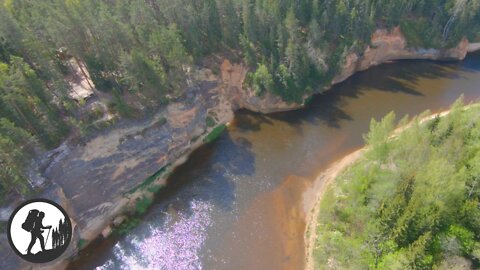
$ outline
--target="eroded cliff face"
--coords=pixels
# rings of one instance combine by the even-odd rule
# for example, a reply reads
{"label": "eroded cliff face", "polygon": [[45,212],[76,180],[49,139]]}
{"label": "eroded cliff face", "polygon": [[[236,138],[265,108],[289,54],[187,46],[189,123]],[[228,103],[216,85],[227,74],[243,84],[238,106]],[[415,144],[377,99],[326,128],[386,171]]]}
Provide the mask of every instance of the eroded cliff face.
{"label": "eroded cliff face", "polygon": [[476,42],[478,43],[469,43],[467,47],[467,52],[470,53],[480,50],[480,42]]}
{"label": "eroded cliff face", "polygon": [[231,102],[232,108],[234,110],[242,108],[257,112],[268,113],[291,110],[299,108],[302,105],[294,103],[288,103],[282,100],[280,97],[268,92],[261,96],[256,96],[253,92],[248,89],[245,89],[243,83],[248,70],[246,66],[241,63],[236,63],[232,64],[229,60],[225,59],[221,66],[221,80],[224,90],[224,94],[228,96],[228,98]]}
{"label": "eroded cliff face", "polygon": [[[68,142],[47,154],[49,160],[40,173],[51,185],[39,196],[53,199],[68,209],[74,228],[74,236],[69,248],[63,256],[51,264],[40,266],[45,269],[64,269],[69,259],[76,255],[81,247],[80,242],[87,243],[98,237],[105,237],[110,234],[112,226],[121,222],[124,214],[132,211],[138,198],[154,194],[146,188],[138,188],[145,184],[145,180],[163,168],[162,173],[148,185],[163,185],[171,171],[186,160],[195,149],[204,144],[204,139],[213,128],[207,124],[206,118],[213,118],[217,125],[227,124],[233,119],[235,110],[243,108],[254,111],[265,113],[298,109],[304,104],[288,103],[270,93],[257,97],[242,84],[249,69],[241,63],[232,63],[225,59],[221,63],[219,76],[207,69],[197,70],[192,76],[193,83],[186,91],[185,97],[174,102],[151,118],[144,120],[122,120],[113,127],[90,139],[81,145]],[[463,59],[467,52],[480,49],[480,44],[469,44],[465,38],[454,48],[441,50],[433,49],[412,49],[407,47],[406,41],[399,28],[395,28],[391,31],[377,30],[372,36],[372,47],[368,47],[362,55],[350,54],[340,72],[334,79],[332,84],[341,82],[356,72],[389,61],[401,59]],[[3,241],[0,253],[0,269],[27,269],[34,266],[23,261],[11,252],[7,241]]]}
{"label": "eroded cliff face", "polygon": [[[410,48],[405,37],[402,33],[400,27],[396,27],[391,30],[379,29],[372,34],[371,43],[360,56],[355,53],[348,54],[339,72],[334,78],[331,83],[333,85],[342,82],[357,72],[365,70],[373,66],[379,65],[390,61],[412,59],[447,60],[460,60],[464,59],[467,53],[480,50],[480,43],[470,43],[465,37],[453,48],[444,49],[424,48]],[[269,92],[260,97],[254,95],[253,91],[244,88],[243,81],[248,70],[243,64],[232,64],[226,59],[221,66],[222,74],[222,80],[227,92],[230,96],[235,109],[240,108],[244,108],[253,111],[264,113],[269,113],[297,109],[303,107],[303,104],[285,102],[281,98],[270,93]],[[324,89],[317,89],[318,92]]]}
{"label": "eroded cliff face", "polygon": [[414,59],[447,60],[460,60],[464,59],[467,53],[480,49],[476,44],[470,45],[466,38],[462,39],[456,47],[447,49],[435,49],[411,48],[407,47],[407,41],[398,26],[389,31],[384,29],[379,29],[372,35],[371,46],[368,46],[361,56],[354,53],[349,54],[345,60],[344,64],[339,74],[334,77],[332,84],[336,84],[345,80],[356,72],[365,70],[369,68],[386,62],[395,60]]}

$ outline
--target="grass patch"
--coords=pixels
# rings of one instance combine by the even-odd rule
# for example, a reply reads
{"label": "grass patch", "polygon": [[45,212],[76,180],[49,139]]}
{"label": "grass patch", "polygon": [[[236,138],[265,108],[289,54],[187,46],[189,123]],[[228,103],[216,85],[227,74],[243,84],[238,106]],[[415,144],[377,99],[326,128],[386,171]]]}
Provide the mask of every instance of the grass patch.
{"label": "grass patch", "polygon": [[78,242],[77,243],[77,247],[78,249],[82,249],[87,243],[88,242],[84,239],[80,238]]}
{"label": "grass patch", "polygon": [[139,185],[127,192],[127,194],[132,194],[137,191],[141,189],[144,189],[150,187],[151,184],[161,175],[165,172],[168,166],[169,165],[166,165],[163,167],[151,176],[149,177],[143,182]]}
{"label": "grass patch", "polygon": [[158,121],[153,124],[154,127],[158,127],[157,128],[162,126],[166,124],[167,123],[167,119],[165,117],[161,117]]}
{"label": "grass patch", "polygon": [[206,121],[206,123],[207,127],[211,127],[215,126],[216,122],[214,118],[210,116],[207,116]]}
{"label": "grass patch", "polygon": [[221,124],[213,129],[204,139],[205,144],[206,143],[209,143],[213,141],[218,138],[221,134],[226,128],[226,126],[225,124]]}
{"label": "grass patch", "polygon": [[196,135],[198,136],[194,136],[190,141],[192,143],[196,142],[200,137],[201,136]]}
{"label": "grass patch", "polygon": [[147,188],[148,191],[155,194],[156,193],[166,185],[154,185],[152,186]]}
{"label": "grass patch", "polygon": [[127,219],[124,222],[118,226],[114,227],[112,233],[116,235],[124,235],[131,231],[132,229],[136,227],[140,224],[141,220],[139,217],[131,217]]}
{"label": "grass patch", "polygon": [[[128,233],[133,229],[139,225],[142,220],[142,215],[145,214],[153,202],[152,198],[145,196],[136,199],[135,206],[135,212],[130,216],[125,219],[120,225],[113,227],[112,233],[116,235],[124,235]],[[161,186],[156,186],[159,187]]]}
{"label": "grass patch", "polygon": [[140,215],[145,213],[148,209],[150,205],[151,205],[153,201],[150,197],[145,196],[141,196],[143,197],[137,199],[135,206],[135,212]]}

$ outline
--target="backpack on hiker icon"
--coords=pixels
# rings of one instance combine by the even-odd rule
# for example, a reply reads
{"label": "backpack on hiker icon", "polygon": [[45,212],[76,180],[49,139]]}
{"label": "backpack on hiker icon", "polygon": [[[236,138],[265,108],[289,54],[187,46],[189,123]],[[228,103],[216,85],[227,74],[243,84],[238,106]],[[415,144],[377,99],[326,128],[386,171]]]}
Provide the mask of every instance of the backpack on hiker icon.
{"label": "backpack on hiker icon", "polygon": [[23,229],[29,232],[30,232],[33,230],[34,226],[34,224],[38,216],[39,212],[39,211],[35,209],[31,209],[33,210],[30,210],[24,223],[21,225]]}

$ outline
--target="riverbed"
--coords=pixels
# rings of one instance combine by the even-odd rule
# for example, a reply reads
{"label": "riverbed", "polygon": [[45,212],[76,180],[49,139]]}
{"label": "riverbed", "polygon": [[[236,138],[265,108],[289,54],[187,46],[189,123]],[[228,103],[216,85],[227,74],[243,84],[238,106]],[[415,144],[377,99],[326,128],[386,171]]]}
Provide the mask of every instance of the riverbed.
{"label": "riverbed", "polygon": [[78,259],[69,266],[73,269],[302,269],[304,261],[305,202],[317,176],[332,163],[363,145],[362,134],[366,133],[371,117],[378,118],[393,110],[399,118],[407,114],[414,115],[429,109],[434,112],[445,109],[463,93],[467,102],[480,97],[480,53],[469,56],[462,62],[405,61],[385,64],[354,75],[350,79],[315,97],[304,110],[265,115],[243,111],[238,112],[233,122],[228,129],[219,139],[196,150],[185,164],[177,168],[175,172],[168,180],[168,187],[160,191],[153,205],[143,219],[140,225],[125,236],[95,242],[81,253]]}

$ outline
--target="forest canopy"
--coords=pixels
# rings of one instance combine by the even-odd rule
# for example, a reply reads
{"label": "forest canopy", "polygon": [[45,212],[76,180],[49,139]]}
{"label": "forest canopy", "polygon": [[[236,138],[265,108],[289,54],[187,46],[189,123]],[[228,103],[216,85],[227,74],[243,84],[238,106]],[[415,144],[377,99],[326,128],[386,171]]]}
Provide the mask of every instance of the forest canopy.
{"label": "forest canopy", "polygon": [[365,137],[368,148],[361,159],[338,176],[334,184],[327,190],[321,202],[314,253],[314,261],[318,268],[342,269],[477,269],[480,265],[480,108],[478,104],[464,108],[460,99],[453,105],[450,113],[442,118],[438,116],[425,122],[420,121],[421,117],[414,118],[412,124],[395,137],[391,137],[392,131],[396,128],[395,113],[391,113],[378,122],[372,119],[369,132]]}
{"label": "forest canopy", "polygon": [[74,131],[82,134],[98,117],[95,113],[81,120],[77,116],[83,102],[74,103],[68,95],[71,87],[65,79],[69,74],[71,61],[86,68],[99,94],[109,98],[108,105],[110,113],[124,117],[134,117],[139,113],[129,100],[136,100],[147,112],[166,104],[171,96],[181,96],[186,86],[187,73],[191,65],[201,65],[205,58],[214,54],[235,55],[248,66],[250,71],[245,80],[245,86],[260,95],[270,91],[289,102],[302,102],[313,90],[329,84],[347,54],[354,52],[361,53],[370,42],[370,37],[375,29],[400,26],[412,47],[447,47],[455,45],[463,36],[477,41],[480,28],[480,2],[475,0],[300,0],[296,1],[234,0],[49,0],[41,1],[19,0],[0,0],[0,118],[3,127],[0,131],[0,148],[18,150],[0,156],[0,170],[8,172],[8,176],[2,174],[0,190],[8,191],[14,182],[25,186],[25,176],[21,169],[30,157],[25,149],[34,146],[53,148]]}

